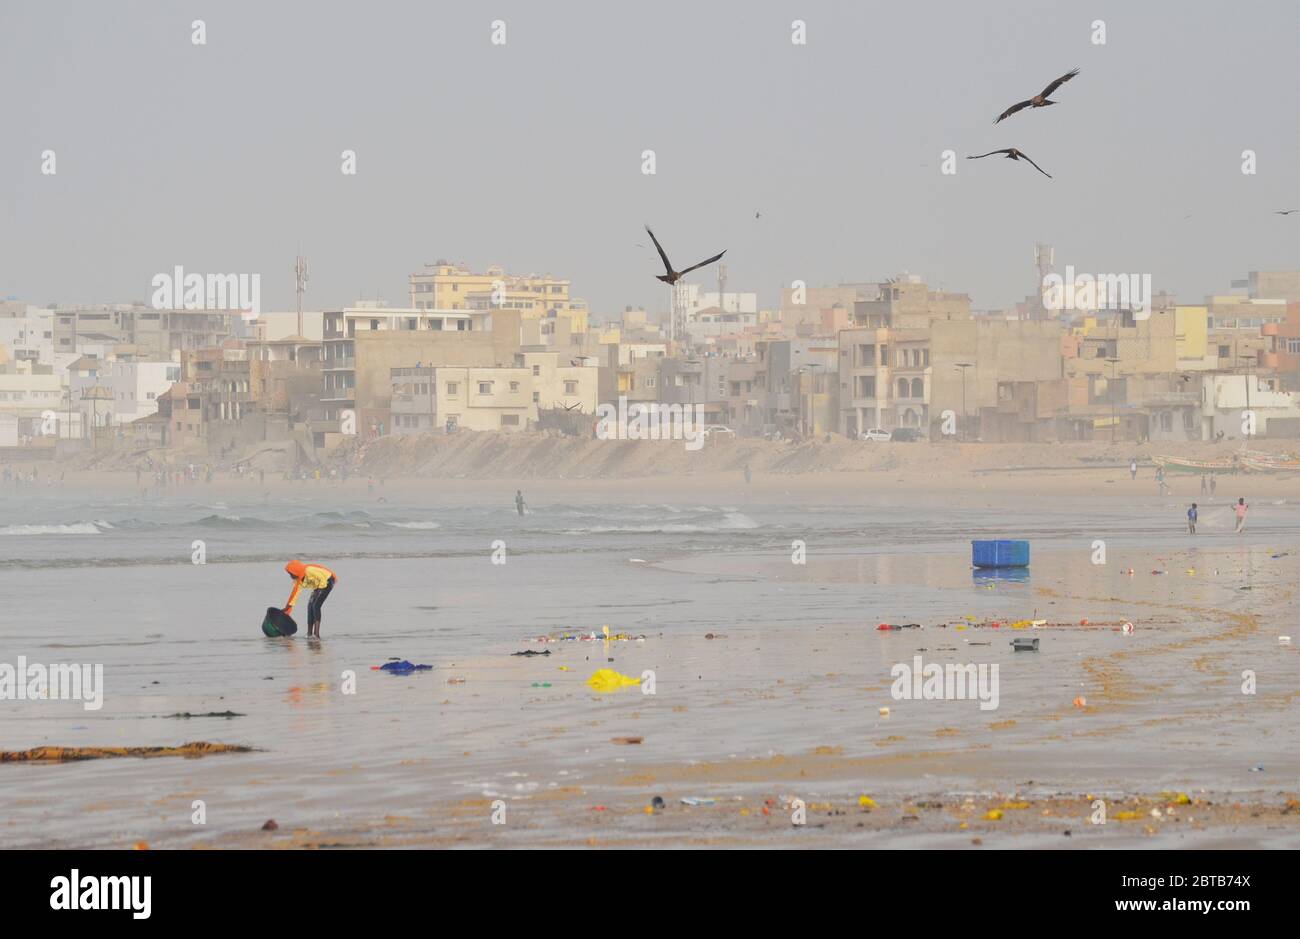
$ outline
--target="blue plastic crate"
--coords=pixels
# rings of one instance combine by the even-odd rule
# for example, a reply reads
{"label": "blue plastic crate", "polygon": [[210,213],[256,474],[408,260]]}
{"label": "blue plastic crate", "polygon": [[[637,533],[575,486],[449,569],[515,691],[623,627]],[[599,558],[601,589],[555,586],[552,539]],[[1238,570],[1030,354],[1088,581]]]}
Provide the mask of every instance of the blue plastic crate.
{"label": "blue plastic crate", "polygon": [[1030,562],[1030,548],[1028,540],[972,540],[972,564],[977,568],[1028,567]]}

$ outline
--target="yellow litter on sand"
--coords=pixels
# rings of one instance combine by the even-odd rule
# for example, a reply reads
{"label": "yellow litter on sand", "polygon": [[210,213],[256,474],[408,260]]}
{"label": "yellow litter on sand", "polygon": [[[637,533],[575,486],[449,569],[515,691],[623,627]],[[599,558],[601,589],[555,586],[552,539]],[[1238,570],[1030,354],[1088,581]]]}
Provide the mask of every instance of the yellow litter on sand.
{"label": "yellow litter on sand", "polygon": [[603,693],[610,693],[632,685],[639,685],[640,678],[623,675],[612,669],[599,669],[588,680],[588,684],[593,690]]}
{"label": "yellow litter on sand", "polygon": [[992,809],[987,812],[984,817],[987,820],[1000,820],[1003,816],[1003,812],[998,809]]}
{"label": "yellow litter on sand", "polygon": [[1019,620],[1011,624],[1010,628],[1015,629],[1025,629],[1029,628],[1031,624],[1031,620]]}
{"label": "yellow litter on sand", "polygon": [[874,808],[878,806],[873,799],[866,795],[861,795],[859,799],[859,806],[865,808]]}

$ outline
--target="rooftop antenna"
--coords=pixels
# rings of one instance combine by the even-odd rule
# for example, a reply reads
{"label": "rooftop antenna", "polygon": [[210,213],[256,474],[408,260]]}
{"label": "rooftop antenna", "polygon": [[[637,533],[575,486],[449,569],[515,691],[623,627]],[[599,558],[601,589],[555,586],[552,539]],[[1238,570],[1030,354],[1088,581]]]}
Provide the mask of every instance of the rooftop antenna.
{"label": "rooftop antenna", "polygon": [[295,269],[297,324],[297,335],[305,338],[303,316],[303,297],[307,288],[309,277],[309,270],[308,259],[304,256],[296,256]]}

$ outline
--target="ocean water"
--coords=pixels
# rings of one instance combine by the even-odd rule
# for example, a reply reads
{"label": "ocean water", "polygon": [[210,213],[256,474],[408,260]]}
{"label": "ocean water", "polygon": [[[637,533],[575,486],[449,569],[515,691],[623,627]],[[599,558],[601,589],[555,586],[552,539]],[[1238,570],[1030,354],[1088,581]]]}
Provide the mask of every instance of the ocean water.
{"label": "ocean water", "polygon": [[[710,494],[658,489],[646,499],[573,484],[530,499],[529,515],[515,513],[512,487],[495,494],[435,480],[419,486],[283,486],[266,493],[197,485],[146,498],[50,488],[8,490],[0,498],[0,662],[93,663],[104,669],[104,706],[91,712],[75,701],[0,701],[0,743],[7,751],[39,746],[160,746],[200,740],[247,744],[258,752],[218,757],[0,766],[0,841],[12,846],[200,843],[221,831],[255,829],[266,816],[326,828],[469,796],[518,798],[579,780],[593,787],[624,766],[764,756],[830,744],[868,752],[892,734],[921,749],[965,746],[992,718],[975,708],[924,709],[896,703],[887,727],[876,712],[888,700],[889,666],[918,654],[1000,662],[1007,671],[998,720],[1020,723],[1001,737],[1006,767],[946,781],[943,785],[997,785],[1024,768],[1061,789],[1091,784],[1130,788],[1197,777],[1229,790],[1258,786],[1252,765],[1295,766],[1297,742],[1292,706],[1270,697],[1252,711],[1230,692],[1240,664],[1289,669],[1283,690],[1297,691],[1293,658],[1279,658],[1277,636],[1294,604],[1300,509],[1287,499],[1255,506],[1247,534],[1235,537],[1227,504],[1203,506],[1198,540],[1186,537],[1180,504],[1168,499],[955,498],[946,502],[866,492],[849,496]],[[324,612],[323,641],[265,639],[258,628],[265,607],[283,605],[291,585],[282,565],[293,556],[329,565],[340,577]],[[1111,699],[1114,734],[1145,722],[1173,724],[1178,734],[1117,742],[1106,735],[1046,743],[1032,719],[1081,691]],[[960,634],[947,622],[1034,616],[1058,622],[1135,620],[1141,632],[1042,630],[1048,655],[1016,656],[1005,634]],[[1035,555],[1027,579],[972,577],[969,541],[987,537],[1029,537]],[[598,667],[657,675],[658,694],[595,695],[582,683]],[[1090,664],[1158,636],[1146,660],[1109,678]],[[532,642],[545,633],[599,631],[645,636],[640,642]],[[394,657],[435,666],[401,678],[373,670]],[[609,737],[644,733],[648,744],[610,754]],[[1238,612],[1263,623],[1216,642]],[[880,633],[877,623],[921,623],[927,630]],[[1107,541],[1108,564],[1089,561],[1097,538]],[[192,824],[193,800],[205,801],[209,822]],[[230,709],[238,718],[173,718]],[[967,732],[953,741],[937,732],[950,726]],[[526,648],[553,654],[528,658],[510,655]],[[355,695],[341,692],[348,673],[355,676]],[[294,613],[305,631],[306,596]],[[790,562],[801,541],[807,563]]]}

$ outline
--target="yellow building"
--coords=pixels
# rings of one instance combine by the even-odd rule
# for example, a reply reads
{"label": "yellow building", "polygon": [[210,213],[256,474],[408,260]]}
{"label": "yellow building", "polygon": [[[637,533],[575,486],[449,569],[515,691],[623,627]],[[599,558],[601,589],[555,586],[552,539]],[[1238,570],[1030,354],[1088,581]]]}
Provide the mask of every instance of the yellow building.
{"label": "yellow building", "polygon": [[588,331],[588,310],[585,301],[570,296],[570,280],[553,277],[549,274],[510,275],[498,266],[491,266],[481,273],[472,272],[465,265],[439,261],[410,276],[411,307],[415,309],[482,311],[502,309],[519,311],[523,320],[566,319],[569,333],[584,334]]}
{"label": "yellow building", "polygon": [[1175,306],[1175,334],[1178,365],[1179,369],[1194,369],[1211,367],[1206,361],[1208,331],[1208,309],[1204,306],[1180,306]]}

